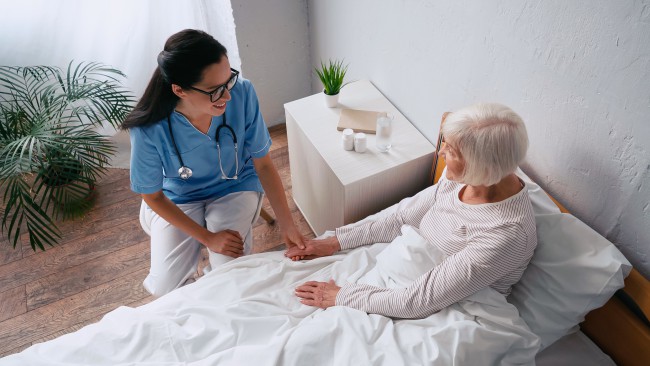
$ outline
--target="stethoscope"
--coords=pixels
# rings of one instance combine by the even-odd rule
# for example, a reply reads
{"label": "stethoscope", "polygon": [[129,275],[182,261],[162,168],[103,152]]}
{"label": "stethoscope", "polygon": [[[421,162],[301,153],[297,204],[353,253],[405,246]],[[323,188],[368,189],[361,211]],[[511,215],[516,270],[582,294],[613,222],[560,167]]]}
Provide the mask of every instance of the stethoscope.
{"label": "stethoscope", "polygon": [[[226,124],[226,115],[224,112],[223,117],[222,124],[217,127],[215,135],[218,154],[219,167],[221,172],[221,178],[227,180],[234,180],[238,179],[239,164],[238,155],[238,148],[237,137],[233,128]],[[222,128],[225,128],[231,132],[233,138],[235,154],[235,172],[234,176],[230,177],[226,175],[223,169],[222,164],[220,144],[220,132]],[[169,115],[167,121],[173,146],[179,159],[181,166],[178,170],[178,173],[181,179],[186,180],[192,177],[193,173],[191,169],[184,164],[181,154],[180,154],[176,144]]]}

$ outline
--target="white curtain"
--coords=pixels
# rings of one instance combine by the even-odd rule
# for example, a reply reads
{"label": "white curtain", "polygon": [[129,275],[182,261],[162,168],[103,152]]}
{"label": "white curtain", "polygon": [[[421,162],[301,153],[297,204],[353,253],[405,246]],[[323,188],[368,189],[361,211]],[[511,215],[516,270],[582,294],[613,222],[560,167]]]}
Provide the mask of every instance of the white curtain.
{"label": "white curtain", "polygon": [[166,39],[175,32],[188,28],[201,29],[212,35],[228,49],[230,64],[235,68],[240,69],[241,62],[236,41],[234,19],[230,0],[53,0],[0,0],[0,64],[13,66],[50,65],[65,68],[71,60],[80,61],[97,61],[114,67],[124,72],[128,78],[124,83],[139,99],[156,65],[156,57],[163,47]]}

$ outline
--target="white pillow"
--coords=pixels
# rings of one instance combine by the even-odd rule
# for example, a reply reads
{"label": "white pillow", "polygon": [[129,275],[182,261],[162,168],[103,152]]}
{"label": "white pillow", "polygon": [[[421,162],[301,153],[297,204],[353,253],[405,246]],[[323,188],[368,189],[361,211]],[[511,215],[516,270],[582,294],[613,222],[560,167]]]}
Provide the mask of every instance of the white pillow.
{"label": "white pillow", "polygon": [[520,315],[529,326],[533,332],[540,336],[543,349],[562,337],[577,330],[578,326],[588,312],[605,304],[618,289],[623,287],[625,278],[631,270],[631,265],[614,245],[585,224],[570,214],[536,214],[538,245],[531,261],[519,282],[514,286],[508,300],[519,309]]}
{"label": "white pillow", "polygon": [[526,184],[533,208],[536,215],[542,214],[553,213],[560,213],[560,210],[557,206],[541,187],[530,179],[519,167],[515,173],[515,174],[526,183]]}

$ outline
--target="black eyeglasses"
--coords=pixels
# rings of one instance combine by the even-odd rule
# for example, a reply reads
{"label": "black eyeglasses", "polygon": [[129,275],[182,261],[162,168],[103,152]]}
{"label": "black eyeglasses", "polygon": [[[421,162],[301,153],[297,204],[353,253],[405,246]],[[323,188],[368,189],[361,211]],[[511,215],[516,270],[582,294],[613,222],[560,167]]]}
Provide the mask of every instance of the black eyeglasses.
{"label": "black eyeglasses", "polygon": [[231,68],[231,75],[229,80],[224,84],[219,86],[213,90],[208,92],[191,86],[188,88],[206,95],[210,96],[210,101],[213,103],[220,99],[223,95],[226,89],[229,91],[234,87],[238,79],[239,71]]}

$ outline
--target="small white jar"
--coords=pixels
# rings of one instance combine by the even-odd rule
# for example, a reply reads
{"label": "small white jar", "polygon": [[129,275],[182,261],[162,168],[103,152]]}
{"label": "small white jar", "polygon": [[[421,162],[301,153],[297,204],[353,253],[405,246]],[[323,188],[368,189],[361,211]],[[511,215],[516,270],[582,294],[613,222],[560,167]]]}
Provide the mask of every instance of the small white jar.
{"label": "small white jar", "polygon": [[344,150],[350,151],[354,150],[354,131],[348,128],[343,130],[342,139],[342,146]]}
{"label": "small white jar", "polygon": [[356,152],[363,153],[367,150],[367,138],[365,133],[358,133],[354,135],[354,148]]}

